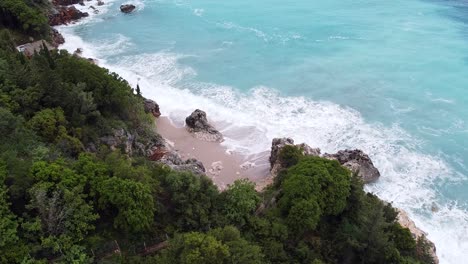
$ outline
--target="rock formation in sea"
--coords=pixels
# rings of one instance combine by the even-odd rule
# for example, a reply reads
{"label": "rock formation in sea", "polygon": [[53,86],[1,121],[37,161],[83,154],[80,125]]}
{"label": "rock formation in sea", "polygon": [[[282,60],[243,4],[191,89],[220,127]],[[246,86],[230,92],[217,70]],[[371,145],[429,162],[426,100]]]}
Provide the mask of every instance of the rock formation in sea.
{"label": "rock formation in sea", "polygon": [[120,8],[121,12],[126,13],[131,13],[136,7],[135,5],[129,4],[124,4],[120,6]]}
{"label": "rock formation in sea", "polygon": [[197,138],[201,140],[216,142],[223,142],[223,135],[210,124],[208,122],[205,111],[200,110],[196,109],[191,115],[187,117],[185,121],[188,129],[190,133],[191,133]]}
{"label": "rock formation in sea", "polygon": [[367,154],[365,154],[362,150],[356,149],[354,150],[341,150],[334,154],[324,154],[323,157],[330,159],[334,159],[338,161],[342,165],[346,167],[350,170],[358,175],[362,179],[364,183],[368,183],[372,182],[376,180],[380,177],[380,173],[378,169],[374,166],[372,161]]}

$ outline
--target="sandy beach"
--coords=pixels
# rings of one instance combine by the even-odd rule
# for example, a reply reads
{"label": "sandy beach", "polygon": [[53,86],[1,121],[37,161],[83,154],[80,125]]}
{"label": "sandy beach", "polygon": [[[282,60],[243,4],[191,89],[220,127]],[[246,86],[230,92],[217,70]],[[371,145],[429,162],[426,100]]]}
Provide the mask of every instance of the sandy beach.
{"label": "sandy beach", "polygon": [[230,151],[220,143],[216,142],[210,142],[197,139],[193,135],[189,133],[185,127],[178,127],[174,125],[168,117],[162,116],[156,119],[156,124],[157,132],[165,138],[168,143],[181,155],[183,159],[195,158],[203,163],[205,167],[207,176],[212,179],[215,184],[222,190],[238,179],[247,178],[258,185],[257,187],[264,186],[266,181],[269,177],[269,169],[270,165],[268,160],[269,156],[269,149],[257,155],[246,156]]}

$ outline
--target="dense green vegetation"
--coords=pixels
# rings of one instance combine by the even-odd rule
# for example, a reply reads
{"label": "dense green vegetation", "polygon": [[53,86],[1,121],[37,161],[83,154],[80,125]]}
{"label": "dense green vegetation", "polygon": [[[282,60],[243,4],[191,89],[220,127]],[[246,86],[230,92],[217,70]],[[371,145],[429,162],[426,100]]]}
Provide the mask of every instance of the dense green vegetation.
{"label": "dense green vegetation", "polygon": [[417,244],[408,230],[395,222],[396,212],[373,195],[364,193],[361,182],[337,162],[314,157],[304,157],[298,149],[287,147],[280,154],[280,158],[288,168],[281,172],[275,183],[262,193],[255,192],[253,183],[240,179],[221,193],[207,177],[195,176],[188,172],[175,172],[149,161],[137,150],[130,155],[121,148],[110,149],[99,140],[104,137],[113,135],[115,129],[123,129],[137,135],[139,143],[149,142],[153,135],[151,117],[143,111],[143,97],[135,94],[126,82],[118,76],[83,59],[71,56],[64,51],[56,52],[42,51],[29,59],[16,52],[8,32],[2,31],[0,35],[0,183],[0,263],[44,263],[51,260],[60,263],[353,263],[431,263],[430,258],[421,243]]}
{"label": "dense green vegetation", "polygon": [[49,4],[47,0],[2,0],[0,3],[0,29],[3,27],[14,29],[20,32],[36,37],[42,36],[43,37],[47,36],[49,29],[48,20],[44,13],[44,8]]}

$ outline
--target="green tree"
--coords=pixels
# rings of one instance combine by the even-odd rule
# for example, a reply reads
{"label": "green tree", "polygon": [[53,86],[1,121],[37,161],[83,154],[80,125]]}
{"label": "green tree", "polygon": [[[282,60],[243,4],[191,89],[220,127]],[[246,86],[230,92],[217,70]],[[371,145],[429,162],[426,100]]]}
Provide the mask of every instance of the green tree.
{"label": "green tree", "polygon": [[255,189],[255,184],[246,179],[237,180],[224,191],[220,196],[220,202],[221,212],[227,219],[229,223],[237,225],[242,226],[246,223],[246,219],[254,212],[260,200],[259,196]]}
{"label": "green tree", "polygon": [[318,204],[314,198],[306,199],[296,202],[289,212],[287,219],[288,226],[296,233],[301,234],[308,230],[314,230],[316,227],[320,219],[322,213],[320,208]]}
{"label": "green tree", "polygon": [[63,110],[59,108],[51,109],[47,108],[35,114],[28,123],[35,132],[50,142],[54,142],[59,135],[63,135],[67,133],[65,126],[67,122],[66,121]]}
{"label": "green tree", "polygon": [[286,199],[285,203],[280,201],[284,207],[289,207],[296,199],[300,198],[307,199],[313,196],[316,200],[325,215],[336,215],[343,211],[347,203],[347,199],[350,193],[350,172],[339,164],[337,161],[316,157],[304,157],[294,166],[288,169],[286,178],[283,183],[283,197],[280,199]]}
{"label": "green tree", "polygon": [[260,264],[265,262],[261,247],[257,245],[251,243],[241,237],[241,234],[238,229],[232,226],[225,226],[227,227],[213,229],[208,233],[223,243],[228,246],[230,255],[228,258],[229,259],[228,263]]}
{"label": "green tree", "polygon": [[0,160],[0,249],[4,249],[10,245],[16,243],[18,240],[17,230],[18,226],[17,220],[15,215],[10,211],[8,199],[7,189],[4,183],[6,176],[7,172],[6,165]]}
{"label": "green tree", "polygon": [[173,226],[173,228],[185,231],[190,230],[207,230],[214,222],[218,218],[215,205],[218,200],[219,193],[218,190],[211,180],[203,176],[195,176],[188,172],[174,172],[169,173],[161,178],[161,183],[162,191],[160,195],[160,199],[167,212],[166,219],[168,225]]}
{"label": "green tree", "polygon": [[104,208],[111,207],[110,209],[114,209],[117,210],[117,214],[114,219],[114,228],[122,228],[122,229],[129,232],[132,231],[138,232],[147,230],[152,226],[155,208],[153,197],[150,189],[147,185],[127,179],[112,177],[101,182],[98,188],[100,205]]}
{"label": "green tree", "polygon": [[167,249],[163,250],[156,263],[166,263],[195,264],[212,264],[227,263],[227,261],[230,256],[229,247],[210,235],[196,232],[192,232],[180,235],[177,235],[171,240]]}

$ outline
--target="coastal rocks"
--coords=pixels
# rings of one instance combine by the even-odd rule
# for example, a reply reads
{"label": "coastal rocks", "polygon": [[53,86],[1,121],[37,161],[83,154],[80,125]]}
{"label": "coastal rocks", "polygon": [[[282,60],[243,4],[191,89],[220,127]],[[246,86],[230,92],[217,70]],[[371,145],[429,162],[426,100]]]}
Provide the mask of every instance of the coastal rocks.
{"label": "coastal rocks", "polygon": [[100,138],[100,143],[106,145],[112,150],[121,149],[127,154],[131,155],[133,151],[132,147],[135,139],[135,135],[132,134],[125,130],[126,129],[120,128],[122,129],[116,129],[112,135],[105,136]]}
{"label": "coastal rocks", "polygon": [[88,8],[92,9],[94,14],[98,14],[99,13],[99,9],[98,11],[94,6],[91,6]]}
{"label": "coastal rocks", "polygon": [[354,150],[344,150],[340,151],[335,154],[325,154],[324,157],[330,159],[335,159],[341,164],[349,169],[356,174],[362,179],[364,183],[368,183],[372,182],[376,180],[380,177],[380,173],[377,168],[373,164],[373,163],[367,154],[360,150],[356,149]]}
{"label": "coastal rocks", "polygon": [[187,117],[185,121],[188,128],[189,132],[194,134],[196,138],[206,141],[217,142],[223,142],[223,135],[211,125],[208,122],[205,111],[200,110],[196,109],[191,115]]}
{"label": "coastal rocks", "polygon": [[56,48],[60,45],[66,42],[64,38],[56,29],[52,28],[51,29],[51,44]]}
{"label": "coastal rocks", "polygon": [[144,102],[144,109],[146,113],[151,113],[154,117],[158,118],[161,115],[159,105],[154,101],[149,99],[145,99]]}
{"label": "coastal rocks", "polygon": [[272,140],[272,144],[270,156],[270,173],[273,178],[277,176],[277,175],[284,167],[279,158],[279,154],[284,147],[288,145],[296,146],[302,150],[302,155],[313,156],[320,156],[320,152],[321,152],[319,148],[313,148],[308,145],[304,143],[296,145],[294,144],[294,140],[290,138],[275,138]]}
{"label": "coastal rocks", "polygon": [[[369,183],[375,181],[380,177],[380,173],[376,167],[373,164],[369,156],[362,151],[357,149],[355,150],[344,150],[340,151],[335,154],[323,154],[324,158],[337,160],[342,165],[346,167],[356,174],[362,179],[364,183]],[[311,147],[304,143],[296,145],[294,144],[294,140],[290,138],[275,138],[272,142],[271,152],[269,161],[271,167],[270,171],[273,178],[276,177],[279,172],[283,167],[279,159],[279,152],[287,145],[297,146],[301,150],[303,155],[310,156],[320,156],[320,149]]]}
{"label": "coastal rocks", "polygon": [[120,6],[120,8],[121,12],[126,13],[131,13],[136,7],[135,5],[129,4],[124,4]]}
{"label": "coastal rocks", "polygon": [[199,161],[195,159],[188,159],[184,161],[182,159],[180,155],[175,151],[167,151],[164,155],[159,161],[159,162],[168,166],[172,169],[178,171],[187,171],[192,173],[196,175],[205,175],[206,170],[202,162]]}
{"label": "coastal rocks", "polygon": [[81,18],[89,16],[89,14],[85,12],[82,12],[77,9],[73,6],[69,6],[71,7],[58,7],[52,11],[49,15],[49,23],[51,26],[55,26],[59,25],[68,24]]}
{"label": "coastal rocks", "polygon": [[79,4],[83,3],[83,0],[53,0],[52,3],[57,6],[59,5],[64,6]]}
{"label": "coastal rocks", "polygon": [[100,0],[98,0],[97,5],[100,6],[104,5],[104,2]]}
{"label": "coastal rocks", "polygon": [[415,223],[410,219],[408,215],[404,210],[398,208],[394,208],[398,211],[397,221],[401,226],[409,229],[415,240],[420,241],[428,248],[424,249],[418,249],[421,250],[427,250],[427,252],[433,259],[435,264],[438,264],[439,262],[436,252],[436,248],[434,244],[434,243],[427,239],[427,233],[426,233],[415,225]]}

